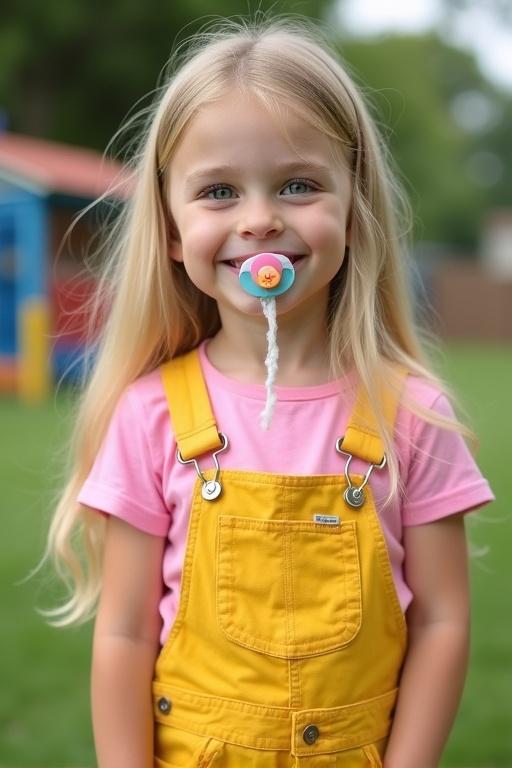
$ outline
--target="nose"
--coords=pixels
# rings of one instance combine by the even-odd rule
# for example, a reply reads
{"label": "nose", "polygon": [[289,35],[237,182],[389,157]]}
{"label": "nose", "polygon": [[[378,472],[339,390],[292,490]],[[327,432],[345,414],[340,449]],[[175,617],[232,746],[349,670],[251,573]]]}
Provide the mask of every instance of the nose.
{"label": "nose", "polygon": [[241,213],[237,228],[237,232],[241,237],[263,239],[273,236],[282,232],[284,227],[282,220],[274,206],[269,200],[258,200],[247,201]]}

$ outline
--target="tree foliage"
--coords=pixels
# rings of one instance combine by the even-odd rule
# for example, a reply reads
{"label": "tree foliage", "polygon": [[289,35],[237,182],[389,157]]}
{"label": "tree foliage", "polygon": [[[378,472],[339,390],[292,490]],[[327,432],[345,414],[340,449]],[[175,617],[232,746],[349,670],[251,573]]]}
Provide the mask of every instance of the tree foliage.
{"label": "tree foliage", "polygon": [[229,17],[240,14],[253,17],[263,14],[295,13],[319,17],[328,0],[189,0],[180,3],[173,0],[69,0],[3,0],[0,16],[0,107],[5,111],[10,130],[103,149],[132,105],[155,88],[158,77],[178,39],[183,39],[216,17]]}
{"label": "tree foliage", "polygon": [[[512,204],[512,154],[509,135],[512,98],[491,85],[482,75],[472,54],[450,46],[433,34],[422,36],[389,36],[368,40],[349,40],[340,46],[341,53],[353,69],[353,73],[371,103],[383,136],[400,170],[403,183],[411,199],[415,216],[415,234],[418,239],[442,241],[464,248],[475,246],[482,214],[489,207]],[[487,104],[488,118],[483,113],[480,124],[474,110],[483,110]]]}

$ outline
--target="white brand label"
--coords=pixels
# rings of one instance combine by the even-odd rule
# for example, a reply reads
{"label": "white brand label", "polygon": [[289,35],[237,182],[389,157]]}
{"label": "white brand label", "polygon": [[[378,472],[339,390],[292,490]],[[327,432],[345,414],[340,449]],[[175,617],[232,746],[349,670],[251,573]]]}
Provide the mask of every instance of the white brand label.
{"label": "white brand label", "polygon": [[340,521],[339,516],[331,515],[318,514],[314,514],[313,518],[314,522],[327,525],[339,525]]}

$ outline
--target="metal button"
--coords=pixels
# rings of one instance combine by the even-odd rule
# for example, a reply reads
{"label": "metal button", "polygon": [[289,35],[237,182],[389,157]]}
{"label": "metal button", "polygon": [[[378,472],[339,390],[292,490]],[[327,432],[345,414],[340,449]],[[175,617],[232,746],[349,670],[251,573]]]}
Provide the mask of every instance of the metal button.
{"label": "metal button", "polygon": [[309,724],[304,730],[302,735],[303,739],[306,744],[310,745],[314,744],[317,740],[319,736],[319,730],[317,726],[313,724]]}
{"label": "metal button", "polygon": [[214,480],[211,480],[204,483],[201,490],[202,498],[208,501],[216,499],[221,495],[222,489],[220,483]]}
{"label": "metal button", "polygon": [[172,704],[170,700],[165,697],[162,697],[158,700],[157,705],[158,708],[161,713],[166,715],[170,713],[172,706]]}
{"label": "metal button", "polygon": [[364,504],[365,500],[365,496],[363,490],[360,488],[350,487],[346,489],[343,495],[345,500],[351,507],[355,508],[359,508]]}

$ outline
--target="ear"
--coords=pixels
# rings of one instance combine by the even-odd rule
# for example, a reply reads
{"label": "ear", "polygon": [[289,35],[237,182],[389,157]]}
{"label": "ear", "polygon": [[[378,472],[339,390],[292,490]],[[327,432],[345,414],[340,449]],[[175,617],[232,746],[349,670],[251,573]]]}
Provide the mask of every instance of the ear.
{"label": "ear", "polygon": [[183,262],[182,243],[175,222],[170,216],[168,220],[167,231],[168,253],[171,259],[178,262]]}
{"label": "ear", "polygon": [[171,259],[177,262],[183,262],[182,246],[180,240],[170,240],[168,246],[168,252],[170,259]]}
{"label": "ear", "polygon": [[346,225],[345,236],[345,242],[347,248],[351,245],[351,239],[352,217],[352,205],[348,213]]}

